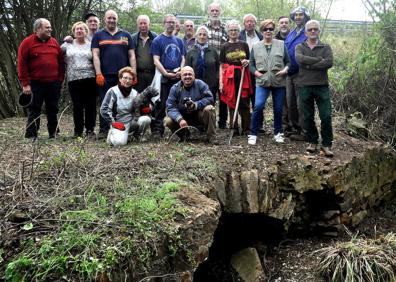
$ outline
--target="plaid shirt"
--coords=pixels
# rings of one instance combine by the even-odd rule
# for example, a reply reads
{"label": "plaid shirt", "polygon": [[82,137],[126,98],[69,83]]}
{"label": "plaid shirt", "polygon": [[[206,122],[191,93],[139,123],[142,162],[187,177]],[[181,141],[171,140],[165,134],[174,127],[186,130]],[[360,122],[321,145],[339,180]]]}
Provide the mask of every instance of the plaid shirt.
{"label": "plaid shirt", "polygon": [[227,42],[228,38],[224,23],[219,25],[221,26],[216,29],[217,28],[212,27],[212,26],[209,20],[205,25],[209,30],[208,42],[209,46],[211,46],[215,48],[218,52],[219,54],[220,50],[220,46],[224,43]]}

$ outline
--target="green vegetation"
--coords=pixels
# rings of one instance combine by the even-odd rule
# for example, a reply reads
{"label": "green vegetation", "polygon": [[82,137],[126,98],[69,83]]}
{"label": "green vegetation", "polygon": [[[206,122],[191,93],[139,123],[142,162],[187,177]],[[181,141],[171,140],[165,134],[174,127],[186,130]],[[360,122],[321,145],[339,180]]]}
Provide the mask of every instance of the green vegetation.
{"label": "green vegetation", "polygon": [[[107,183],[123,195],[117,201],[104,194],[100,193],[100,187],[92,187],[87,190],[81,209],[63,211],[58,218],[62,223],[57,234],[46,236],[37,241],[29,239],[24,242],[23,251],[6,266],[6,280],[13,281],[50,280],[70,272],[80,279],[85,280],[93,279],[102,273],[109,272],[116,267],[120,267],[121,262],[133,257],[138,259],[135,263],[142,265],[142,271],[155,253],[154,249],[151,244],[155,244],[158,236],[167,236],[174,235],[175,231],[163,227],[164,223],[171,221],[175,213],[183,215],[183,210],[179,205],[174,193],[181,189],[181,184],[172,182],[165,183],[159,187],[151,186],[146,182],[134,181],[127,183],[115,178],[114,183]],[[169,254],[174,255],[179,247],[177,238],[173,236],[174,242],[169,244]],[[109,234],[114,240],[108,241]]]}
{"label": "green vegetation", "polygon": [[396,103],[394,96],[396,89],[396,58],[395,54],[396,46],[396,7],[395,1],[382,0],[373,2],[372,13],[380,20],[374,25],[372,30],[361,34],[357,33],[344,36],[329,35],[324,39],[333,47],[335,61],[330,73],[330,79],[333,92],[333,105],[336,110],[349,114],[359,113],[368,124],[369,137],[385,141],[394,146],[396,145],[396,114],[394,110]]}
{"label": "green vegetation", "polygon": [[[152,264],[158,256],[174,256],[182,252],[189,264],[194,265],[194,260],[189,249],[184,244],[179,233],[177,221],[189,216],[189,211],[180,202],[176,195],[196,183],[200,182],[200,178],[209,177],[208,172],[215,172],[214,160],[207,156],[202,156],[199,148],[188,145],[173,144],[164,154],[162,147],[154,145],[146,155],[144,148],[131,145],[123,148],[101,149],[94,143],[86,143],[82,140],[66,143],[62,140],[37,145],[34,164],[25,164],[24,182],[32,196],[40,193],[29,213],[29,220],[20,225],[17,232],[22,235],[15,250],[0,249],[0,260],[3,264],[1,271],[7,281],[53,281],[63,276],[71,279],[88,281],[106,277],[117,280],[114,275],[123,275],[125,268],[130,271],[128,275],[143,275],[152,270]],[[141,150],[143,154],[135,155],[136,150]],[[26,148],[35,148],[28,144],[25,144]]]}
{"label": "green vegetation", "polygon": [[365,239],[354,236],[350,241],[337,243],[332,246],[315,251],[314,254],[319,256],[320,260],[318,267],[319,273],[328,279],[333,282],[341,282],[345,281],[352,282],[383,282],[396,281],[396,236],[393,232],[375,239]]}

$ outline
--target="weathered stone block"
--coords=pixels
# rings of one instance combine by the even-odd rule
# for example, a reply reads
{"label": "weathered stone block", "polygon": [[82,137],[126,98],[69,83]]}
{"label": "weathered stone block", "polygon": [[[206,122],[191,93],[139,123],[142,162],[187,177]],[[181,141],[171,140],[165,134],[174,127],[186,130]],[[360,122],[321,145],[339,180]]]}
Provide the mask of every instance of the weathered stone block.
{"label": "weathered stone block", "polygon": [[226,190],[224,181],[219,177],[216,177],[214,180],[214,185],[216,193],[217,198],[220,203],[222,207],[226,206],[226,202],[227,198],[226,197]]}
{"label": "weathered stone block", "polygon": [[290,192],[287,196],[275,210],[271,210],[269,213],[269,216],[282,220],[289,220],[293,213],[294,213],[294,209],[296,205],[297,204],[293,201],[293,197],[291,193]]}
{"label": "weathered stone block", "polygon": [[259,211],[259,202],[258,197],[259,183],[258,174],[257,170],[252,170],[243,172],[242,171],[241,178],[242,198],[242,202],[243,212],[248,213],[258,213]]}
{"label": "weathered stone block", "polygon": [[262,281],[264,278],[264,272],[257,252],[255,248],[246,248],[233,255],[231,259],[231,263],[232,267],[236,270],[241,278],[246,282],[253,282]]}
{"label": "weathered stone block", "polygon": [[367,210],[363,210],[353,215],[351,219],[351,225],[354,226],[355,226],[362,222],[364,218],[368,215],[368,211]]}
{"label": "weathered stone block", "polygon": [[230,172],[232,173],[228,175],[227,179],[226,194],[226,202],[225,211],[231,213],[238,213],[242,212],[242,203],[241,205],[242,192],[240,183],[239,174],[235,172]]}

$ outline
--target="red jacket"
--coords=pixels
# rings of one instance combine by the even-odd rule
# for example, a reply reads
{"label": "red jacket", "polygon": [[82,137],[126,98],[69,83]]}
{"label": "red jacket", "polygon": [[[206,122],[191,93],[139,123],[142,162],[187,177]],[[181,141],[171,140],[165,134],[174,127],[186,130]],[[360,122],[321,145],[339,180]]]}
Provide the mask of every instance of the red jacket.
{"label": "red jacket", "polygon": [[36,80],[44,82],[57,81],[63,82],[65,69],[63,53],[56,39],[52,38],[45,42],[39,39],[36,34],[32,34],[23,40],[20,45],[18,51],[18,76],[22,86],[30,85],[31,80]]}
{"label": "red jacket", "polygon": [[[236,68],[242,70],[242,66],[238,66],[226,64],[223,64],[223,72],[222,76],[223,84],[223,91],[220,97],[223,102],[227,104],[230,108],[235,109],[236,105],[237,95],[239,93],[235,93],[235,83],[234,72]],[[242,88],[241,98],[246,98],[251,95],[253,91],[251,85],[251,81],[250,74],[248,68],[243,69],[245,72],[243,81]],[[240,88],[238,84],[237,89]]]}

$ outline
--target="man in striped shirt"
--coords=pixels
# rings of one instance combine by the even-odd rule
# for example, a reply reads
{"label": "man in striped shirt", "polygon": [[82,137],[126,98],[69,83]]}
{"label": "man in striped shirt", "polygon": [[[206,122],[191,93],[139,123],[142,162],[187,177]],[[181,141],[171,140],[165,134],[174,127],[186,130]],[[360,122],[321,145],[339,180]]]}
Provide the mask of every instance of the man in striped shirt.
{"label": "man in striped shirt", "polygon": [[[213,2],[208,7],[208,11],[209,21],[204,25],[209,29],[208,40],[208,45],[214,47],[217,51],[220,55],[220,48],[223,43],[227,42],[227,34],[226,30],[225,25],[221,23],[220,18],[221,12],[221,8],[219,3]],[[220,93],[213,93],[213,95],[218,95],[219,97],[217,100],[219,101],[219,117],[218,124],[219,128],[225,129],[227,121],[228,116],[228,112],[227,105],[220,99]]]}

